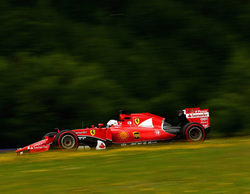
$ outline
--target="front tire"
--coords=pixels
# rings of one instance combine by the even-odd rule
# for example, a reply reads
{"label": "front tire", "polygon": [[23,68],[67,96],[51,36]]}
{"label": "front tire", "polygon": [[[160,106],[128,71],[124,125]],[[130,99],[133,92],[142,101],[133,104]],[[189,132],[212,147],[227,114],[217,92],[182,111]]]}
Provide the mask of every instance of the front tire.
{"label": "front tire", "polygon": [[79,145],[79,141],[77,135],[72,131],[60,131],[62,132],[58,133],[54,141],[57,146],[58,144],[58,148],[60,149],[73,150],[77,150],[77,149]]}
{"label": "front tire", "polygon": [[183,128],[183,135],[186,139],[187,141],[192,142],[197,142],[201,141],[202,142],[204,141],[206,137],[206,133],[204,128],[201,124],[197,123],[190,123],[186,124]]}

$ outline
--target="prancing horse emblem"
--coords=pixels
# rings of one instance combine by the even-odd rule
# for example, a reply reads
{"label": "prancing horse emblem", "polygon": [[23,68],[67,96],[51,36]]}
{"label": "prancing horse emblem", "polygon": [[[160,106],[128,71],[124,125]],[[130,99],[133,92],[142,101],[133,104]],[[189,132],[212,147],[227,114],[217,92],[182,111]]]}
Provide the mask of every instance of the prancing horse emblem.
{"label": "prancing horse emblem", "polygon": [[95,130],[93,128],[91,131],[90,129],[90,133],[93,137],[95,134]]}
{"label": "prancing horse emblem", "polygon": [[137,123],[137,126],[140,122],[140,119],[138,118],[135,118],[134,120],[136,125]]}

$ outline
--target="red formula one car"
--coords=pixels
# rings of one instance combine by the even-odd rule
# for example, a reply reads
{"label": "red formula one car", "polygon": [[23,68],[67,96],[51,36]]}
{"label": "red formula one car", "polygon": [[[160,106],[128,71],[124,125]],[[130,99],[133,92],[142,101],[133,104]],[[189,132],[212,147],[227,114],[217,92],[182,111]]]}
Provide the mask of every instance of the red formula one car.
{"label": "red formula one car", "polygon": [[42,152],[51,149],[60,149],[75,150],[80,146],[86,146],[93,147],[97,149],[104,149],[108,146],[115,144],[125,145],[130,144],[147,144],[174,139],[185,139],[188,141],[204,141],[210,129],[209,113],[208,109],[192,108],[187,108],[178,112],[179,124],[174,126],[165,121],[165,118],[149,113],[129,113],[125,111],[120,111],[119,120],[110,120],[105,128],[100,123],[97,128],[93,126],[90,128],[56,131],[58,132],[50,132],[45,135],[42,140],[32,144],[23,148],[17,149],[16,153],[21,154],[27,152],[31,153],[36,152]]}

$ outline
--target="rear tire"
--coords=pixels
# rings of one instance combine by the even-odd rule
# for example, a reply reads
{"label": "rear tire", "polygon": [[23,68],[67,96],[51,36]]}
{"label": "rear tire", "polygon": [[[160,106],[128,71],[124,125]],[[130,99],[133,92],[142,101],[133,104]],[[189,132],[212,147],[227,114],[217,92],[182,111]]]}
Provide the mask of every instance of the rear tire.
{"label": "rear tire", "polygon": [[199,141],[203,142],[205,140],[206,136],[205,130],[203,126],[201,124],[197,123],[196,123],[192,122],[194,123],[189,123],[184,126],[183,129],[183,135],[186,139],[187,141],[192,142],[199,142]]}
{"label": "rear tire", "polygon": [[79,145],[79,141],[77,135],[72,131],[66,131],[64,130],[57,134],[57,135],[54,141],[56,145],[57,145],[59,149],[73,150],[77,150],[77,149]]}

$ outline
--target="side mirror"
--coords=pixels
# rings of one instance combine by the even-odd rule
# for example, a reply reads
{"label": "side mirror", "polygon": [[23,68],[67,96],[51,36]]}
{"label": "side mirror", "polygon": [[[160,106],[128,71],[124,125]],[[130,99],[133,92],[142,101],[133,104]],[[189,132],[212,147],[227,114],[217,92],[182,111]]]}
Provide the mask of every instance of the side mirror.
{"label": "side mirror", "polygon": [[179,110],[178,112],[177,110],[177,113],[179,117],[183,115],[184,115],[184,114],[183,110]]}
{"label": "side mirror", "polygon": [[60,132],[59,128],[54,128],[54,131],[57,131],[58,134]]}
{"label": "side mirror", "polygon": [[101,128],[103,125],[103,123],[101,123],[97,125],[99,126],[97,127]]}

